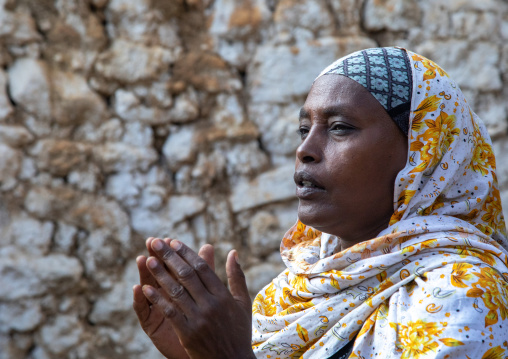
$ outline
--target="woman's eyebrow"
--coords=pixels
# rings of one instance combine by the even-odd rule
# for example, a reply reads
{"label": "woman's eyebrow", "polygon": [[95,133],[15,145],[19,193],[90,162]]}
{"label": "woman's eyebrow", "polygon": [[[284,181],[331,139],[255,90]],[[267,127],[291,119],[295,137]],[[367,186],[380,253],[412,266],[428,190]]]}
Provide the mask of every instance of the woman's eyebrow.
{"label": "woman's eyebrow", "polygon": [[310,115],[308,111],[307,111],[302,107],[299,112],[299,121],[303,120],[304,119],[309,119],[310,117]]}
{"label": "woman's eyebrow", "polygon": [[325,117],[340,116],[348,116],[348,111],[343,107],[345,106],[341,106],[335,105],[337,106],[332,106],[324,108],[322,112]]}
{"label": "woman's eyebrow", "polygon": [[[344,106],[336,105],[335,106],[331,106],[327,107],[322,110],[322,114],[326,117],[338,116],[342,116],[346,117],[350,116]],[[302,107],[299,112],[299,120],[308,119],[311,117],[309,112]]]}

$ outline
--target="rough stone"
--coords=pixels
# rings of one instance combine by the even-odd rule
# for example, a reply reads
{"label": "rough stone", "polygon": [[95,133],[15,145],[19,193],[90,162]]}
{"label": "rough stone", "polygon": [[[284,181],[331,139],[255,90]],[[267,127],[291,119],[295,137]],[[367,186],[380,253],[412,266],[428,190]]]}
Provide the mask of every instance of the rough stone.
{"label": "rough stone", "polygon": [[237,75],[229,68],[224,60],[216,55],[208,52],[194,51],[182,55],[173,67],[173,72],[175,76],[175,80],[180,80],[190,84],[196,89],[210,93],[217,93],[221,91],[230,92],[239,91],[242,87],[242,83]]}
{"label": "rough stone", "polygon": [[10,117],[13,112],[13,108],[8,96],[7,91],[7,77],[6,73],[2,70],[0,70],[0,123]]}
{"label": "rough stone", "polygon": [[87,163],[90,155],[90,148],[88,145],[66,140],[44,139],[45,140],[38,141],[31,150],[31,154],[37,159],[36,163],[39,170],[48,172],[57,176],[65,176],[72,170],[79,169]]}
{"label": "rough stone", "polygon": [[176,123],[182,123],[189,122],[196,119],[199,114],[199,105],[197,96],[196,92],[189,88],[187,91],[181,94],[175,98],[173,107],[170,110],[168,116],[171,122]]}
{"label": "rough stone", "polygon": [[141,199],[141,206],[150,210],[156,211],[160,209],[164,203],[168,195],[168,191],[165,187],[158,185],[150,185],[143,188]]}
{"label": "rough stone", "polygon": [[494,35],[500,27],[500,20],[497,14],[488,12],[480,13],[473,11],[460,11],[452,14],[451,19],[453,34],[458,37],[467,38],[473,41],[482,39],[487,40],[491,38],[493,33]]}
{"label": "rough stone", "polygon": [[98,60],[95,66],[95,70],[103,77],[123,83],[134,83],[139,81],[156,79],[161,73],[167,69],[170,64],[176,60],[177,54],[170,50],[157,46],[148,46],[134,43],[121,39],[117,39],[112,45],[109,50],[99,55]]}
{"label": "rough stone", "polygon": [[166,205],[159,210],[155,212],[148,209],[140,208],[135,208],[131,213],[132,226],[135,231],[145,237],[154,236],[161,238],[172,236],[175,224],[184,220],[192,217],[202,212],[206,205],[199,197],[184,195],[172,196],[169,200]]}
{"label": "rough stone", "polygon": [[260,27],[264,25],[271,15],[270,11],[267,7],[265,2],[260,0],[246,1],[222,0],[218,0],[214,2],[213,7],[209,16],[212,19],[209,31],[211,35],[231,40],[238,39],[244,39],[249,36],[256,34]]}
{"label": "rough stone", "polygon": [[125,206],[130,207],[137,205],[138,201],[141,191],[139,182],[136,177],[133,173],[125,172],[121,172],[109,176],[106,185],[106,193],[114,198]]}
{"label": "rough stone", "polygon": [[64,354],[79,343],[83,337],[84,333],[81,322],[75,316],[67,315],[59,315],[41,328],[40,333],[41,342],[48,352],[60,355]]}
{"label": "rough stone", "polygon": [[78,233],[78,229],[74,226],[67,224],[63,222],[59,222],[57,226],[56,232],[54,238],[54,247],[55,245],[54,252],[61,252],[68,255],[75,245]]}
{"label": "rough stone", "polygon": [[319,37],[332,36],[334,32],[334,19],[328,8],[328,3],[324,0],[302,0],[298,1],[286,0],[282,0],[278,2],[274,16],[275,29],[279,32],[283,32],[290,33],[297,28],[303,28],[311,32],[314,37]]}
{"label": "rough stone", "polygon": [[125,131],[122,138],[122,142],[131,145],[135,147],[151,147],[153,143],[153,132],[152,128],[142,124],[138,122],[134,122],[125,124]]}
{"label": "rough stone", "polygon": [[491,95],[484,95],[476,101],[475,111],[480,117],[486,125],[490,135],[493,139],[501,136],[506,135],[508,127],[508,109],[505,102]]}
{"label": "rough stone", "polygon": [[0,162],[0,191],[10,190],[16,186],[16,178],[21,168],[22,156],[21,152],[14,149],[1,143],[0,144],[0,158],[2,159]]}
{"label": "rough stone", "polygon": [[8,70],[9,92],[13,101],[26,111],[45,121],[49,121],[52,115],[51,96],[51,88],[48,71],[46,64],[42,61],[29,58],[21,58],[16,60],[12,66]]}
{"label": "rough stone", "polygon": [[243,182],[234,187],[230,199],[231,205],[233,212],[237,212],[269,203],[291,199],[295,197],[295,185],[293,179],[294,169],[294,165],[289,165],[266,172],[249,182]]}
{"label": "rough stone", "polygon": [[12,23],[13,27],[8,42],[12,44],[23,45],[34,42],[40,41],[41,37],[36,28],[35,22],[27,8],[20,7],[22,8],[17,8],[12,17]]}
{"label": "rough stone", "polygon": [[158,156],[154,149],[142,147],[132,147],[127,144],[119,142],[117,143],[112,142],[97,146],[92,149],[92,154],[94,159],[102,170],[107,173],[115,172],[125,170],[138,170],[147,171],[152,164],[157,160]]}
{"label": "rough stone", "polygon": [[361,12],[357,10],[363,6],[363,0],[330,0],[330,4],[335,20],[336,25],[340,34],[349,35],[353,35],[361,33]]}
{"label": "rough stone", "polygon": [[19,174],[19,179],[24,180],[29,180],[33,179],[36,175],[37,170],[36,167],[35,162],[32,158],[28,157],[24,157],[22,162],[21,167]]}
{"label": "rough stone", "polygon": [[506,191],[501,191],[501,201],[503,205],[503,214],[504,218],[508,218],[508,191],[504,190]]}
{"label": "rough stone", "polygon": [[[446,41],[428,41],[423,43],[416,47],[416,51],[421,54],[432,59],[442,67],[458,83],[461,88],[483,91],[490,91],[502,89],[501,75],[498,66],[500,55],[497,46],[491,43],[481,42],[471,45],[467,41],[461,40],[450,40]],[[443,47],[447,49],[445,57],[442,51]],[[476,66],[481,63],[481,67]]]}
{"label": "rough stone", "polygon": [[57,123],[64,125],[77,124],[85,122],[92,123],[100,123],[105,113],[106,107],[103,99],[91,90],[87,83],[86,78],[75,74],[71,72],[64,72],[56,71],[52,74],[53,84],[53,98],[54,118]]}
{"label": "rough stone", "polygon": [[118,116],[127,121],[135,121],[140,120],[149,124],[161,124],[167,121],[166,117],[160,109],[143,105],[140,100],[134,93],[120,89],[114,93],[114,101],[115,111]]}
{"label": "rough stone", "polygon": [[234,42],[219,38],[215,40],[215,52],[221,56],[227,63],[239,69],[244,70],[247,66],[253,56],[254,51],[255,53],[256,46],[253,41],[246,42],[242,41],[236,41]]}
{"label": "rough stone", "polygon": [[143,85],[134,86],[133,90],[136,95],[144,100],[142,101],[149,106],[153,106],[163,108],[170,108],[173,103],[172,91],[172,86],[171,82],[172,76],[168,73],[162,73],[158,80],[153,82],[148,85],[143,84]]}
{"label": "rough stone", "polygon": [[39,304],[37,301],[29,300],[23,300],[21,301],[17,301],[13,303],[0,303],[0,333],[8,333],[11,331],[24,332],[33,330],[43,321],[44,317]]}
{"label": "rough stone", "polygon": [[182,126],[175,129],[166,140],[162,148],[162,152],[170,168],[174,170],[183,164],[191,161],[194,157],[196,152],[196,148],[188,144],[195,142],[197,135],[195,126],[191,125],[189,126]]}
{"label": "rough stone", "polygon": [[244,110],[237,96],[231,95],[221,95],[223,94],[217,96],[217,105],[210,115],[210,119],[213,127],[204,133],[208,141],[212,142],[229,138],[244,139],[252,139],[258,137],[258,131],[254,124],[246,119]]}
{"label": "rough stone", "polygon": [[67,187],[47,188],[49,187],[35,187],[30,190],[26,196],[25,201],[25,208],[33,215],[43,219],[62,220],[69,224],[71,224],[89,231],[103,230],[110,234],[117,241],[127,248],[130,246],[130,230],[128,216],[124,211],[117,203],[106,198],[73,190]]}
{"label": "rough stone", "polygon": [[[0,124],[0,142],[8,145],[12,147],[21,147],[30,143],[33,141],[34,137],[25,127],[17,125],[4,125]],[[0,106],[1,109],[1,103]]]}
{"label": "rough stone", "polygon": [[181,41],[178,35],[178,27],[176,23],[173,19],[164,19],[160,11],[154,8],[150,1],[140,1],[134,2],[122,0],[114,0],[109,2],[106,13],[106,17],[109,22],[108,31],[111,37],[118,37],[128,39],[131,41],[143,43],[155,43],[173,50],[178,54],[181,50]]}
{"label": "rough stone", "polygon": [[474,0],[451,0],[444,3],[438,0],[432,0],[429,2],[436,4],[444,4],[446,9],[453,12],[460,10],[475,10],[486,11],[491,10],[489,11],[499,10],[500,7],[506,7],[501,3],[496,2],[498,1],[492,0],[487,0],[479,2]]}
{"label": "rough stone", "polygon": [[302,97],[307,94],[314,79],[323,69],[337,59],[349,53],[362,49],[376,46],[375,42],[365,37],[339,38],[326,37],[318,39],[300,47],[282,45],[276,46],[269,44],[259,47],[249,68],[248,84],[250,91],[251,100],[254,104],[258,102],[285,103],[296,97]]}
{"label": "rough stone", "polygon": [[[6,244],[14,244],[19,247],[22,251],[29,253],[36,256],[46,255],[50,248],[54,227],[53,223],[48,221],[42,222],[30,217],[25,213],[21,213],[18,215],[13,217],[10,226],[0,234],[0,242]],[[6,239],[1,239],[3,236]]]}
{"label": "rough stone", "polygon": [[118,283],[114,284],[113,288],[104,295],[98,298],[89,316],[90,321],[95,324],[107,324],[112,322],[119,321],[125,316],[131,314],[132,302],[132,286],[138,283],[139,277],[136,262],[132,262],[127,265],[123,276]]}
{"label": "rough stone", "polygon": [[5,334],[0,334],[0,348],[3,348],[0,351],[0,359],[23,359],[27,357],[29,349],[33,342],[29,335],[23,334],[21,336],[21,340],[16,340],[20,335],[18,334],[11,335]]}
{"label": "rough stone", "polygon": [[24,298],[38,296],[46,293],[50,290],[56,293],[63,293],[77,287],[83,271],[81,264],[77,259],[58,254],[52,254],[42,257],[34,257],[28,254],[23,253],[13,247],[4,247],[0,252],[0,272],[3,284],[0,287],[0,300],[7,301],[12,301]]}
{"label": "rough stone", "polygon": [[278,155],[294,155],[297,148],[301,142],[301,140],[296,133],[299,124],[298,120],[299,116],[299,107],[286,107],[281,112],[277,118],[267,122],[265,126],[263,126],[261,133],[261,137],[263,145],[269,152]]}
{"label": "rough stone", "polygon": [[[421,22],[426,24],[425,29],[418,27],[413,27],[410,31],[410,35],[413,39],[418,38],[414,36],[415,32],[419,34],[422,37],[426,39],[434,37],[436,39],[445,38],[450,36],[451,28],[451,20],[448,12],[446,9],[446,3],[431,0],[420,4],[423,13]],[[420,41],[412,41],[416,44],[423,41],[420,37]]]}
{"label": "rough stone", "polygon": [[202,189],[211,188],[213,184],[220,180],[224,172],[225,166],[225,158],[221,154],[216,151],[206,154],[200,152],[195,165],[190,173],[191,186]]}
{"label": "rough stone", "polygon": [[276,250],[280,247],[281,237],[279,231],[279,221],[272,213],[261,211],[254,215],[250,224],[249,231],[249,245],[251,252],[257,256],[264,256]]}
{"label": "rough stone", "polygon": [[267,285],[279,274],[286,269],[285,265],[280,264],[266,263],[260,263],[262,264],[255,265],[249,268],[245,271],[245,275],[249,285],[248,289],[252,297],[256,297],[255,296],[261,289]]}
{"label": "rough stone", "polygon": [[44,57],[54,64],[54,68],[67,69],[78,72],[86,73],[90,72],[100,50],[102,50],[107,43],[107,39],[105,35],[100,16],[96,13],[94,13],[87,3],[72,0],[55,2],[53,10],[58,12],[58,16],[48,16],[48,8],[43,10],[35,6],[33,11],[39,11],[39,26],[46,36],[46,41],[44,49]]}
{"label": "rough stone", "polygon": [[269,167],[269,160],[265,152],[260,149],[259,143],[252,141],[251,142],[238,144],[230,148],[228,148],[223,151],[226,158],[226,168],[228,175],[233,176],[237,175],[244,176],[251,176],[256,174]]}
{"label": "rough stone", "polygon": [[100,171],[96,165],[92,164],[88,164],[82,169],[70,171],[68,175],[67,180],[69,184],[73,185],[76,189],[87,192],[94,192],[97,188],[101,179],[101,175]]}
{"label": "rough stone", "polygon": [[418,24],[420,13],[420,9],[416,0],[367,0],[364,9],[364,24],[367,30],[376,31],[387,29],[387,30],[398,31],[410,28]]}

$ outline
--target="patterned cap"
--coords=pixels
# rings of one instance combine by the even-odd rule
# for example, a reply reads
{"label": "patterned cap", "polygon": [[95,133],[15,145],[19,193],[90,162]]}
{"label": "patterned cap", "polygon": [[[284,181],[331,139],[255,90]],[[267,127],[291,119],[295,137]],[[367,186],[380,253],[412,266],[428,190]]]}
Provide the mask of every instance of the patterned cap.
{"label": "patterned cap", "polygon": [[356,52],[340,59],[336,61],[325,69],[317,78],[327,74],[336,74],[343,75],[354,80],[366,88],[381,104],[406,136],[408,136],[410,107],[412,92],[412,76],[409,58],[404,49],[389,47],[383,48],[372,48]]}

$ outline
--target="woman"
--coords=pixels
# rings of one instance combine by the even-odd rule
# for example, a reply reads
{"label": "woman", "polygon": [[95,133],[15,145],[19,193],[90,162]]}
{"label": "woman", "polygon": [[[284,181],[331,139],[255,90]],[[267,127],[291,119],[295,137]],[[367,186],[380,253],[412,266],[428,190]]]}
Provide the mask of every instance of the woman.
{"label": "woman", "polygon": [[[162,353],[169,358],[200,357],[241,358],[503,358],[508,356],[508,245],[495,173],[495,159],[485,126],[472,111],[457,85],[433,62],[407,50],[396,48],[379,48],[357,52],[335,62],[315,80],[301,113],[299,132],[303,141],[297,151],[295,179],[299,200],[298,221],[284,236],[280,252],[288,268],[258,293],[253,304],[251,333],[247,290],[235,251],[228,256],[227,267],[231,295],[213,273],[212,250],[208,245],[197,255],[177,241],[153,239],[146,241],[152,258],[138,257],[142,286],[134,287],[134,306],[142,326]],[[252,350],[249,343],[252,334]]]}

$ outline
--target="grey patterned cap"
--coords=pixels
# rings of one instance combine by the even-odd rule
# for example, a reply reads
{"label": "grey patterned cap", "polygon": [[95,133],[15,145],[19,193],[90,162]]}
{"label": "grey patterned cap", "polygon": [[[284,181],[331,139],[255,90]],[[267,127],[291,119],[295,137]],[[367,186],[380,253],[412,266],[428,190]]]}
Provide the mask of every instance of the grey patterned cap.
{"label": "grey patterned cap", "polygon": [[336,74],[343,75],[354,80],[366,88],[381,104],[403,132],[408,136],[409,124],[409,119],[412,90],[412,76],[410,62],[405,49],[389,47],[384,48],[372,48],[356,52],[340,59],[336,61],[326,68],[316,79],[325,74]]}

